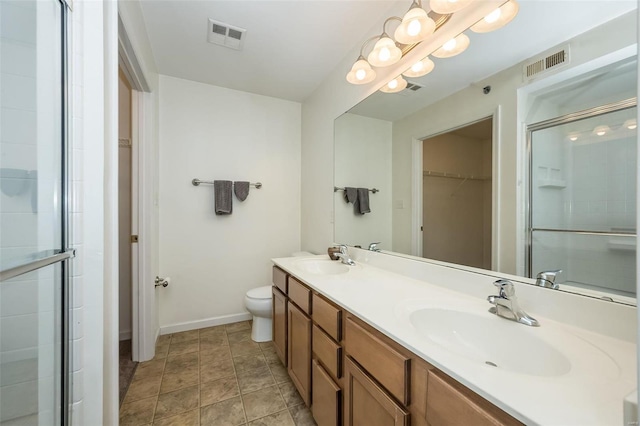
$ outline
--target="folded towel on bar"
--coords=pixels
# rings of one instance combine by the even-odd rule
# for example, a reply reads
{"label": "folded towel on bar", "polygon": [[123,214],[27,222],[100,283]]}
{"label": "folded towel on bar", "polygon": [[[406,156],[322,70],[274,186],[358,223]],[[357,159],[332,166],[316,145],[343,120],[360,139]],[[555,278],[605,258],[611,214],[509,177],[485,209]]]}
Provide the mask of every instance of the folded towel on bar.
{"label": "folded towel on bar", "polygon": [[344,190],[344,198],[347,203],[353,203],[355,204],[357,200],[357,189],[353,187],[345,187]]}
{"label": "folded towel on bar", "polygon": [[216,180],[214,182],[215,214],[219,215],[232,214],[232,188],[233,184],[232,181]]}
{"label": "folded towel on bar", "polygon": [[246,181],[235,181],[233,185],[234,189],[234,192],[239,201],[244,201],[248,196],[250,188],[250,182]]}
{"label": "folded towel on bar", "polygon": [[354,207],[356,214],[363,214],[371,212],[369,204],[369,192],[368,188],[357,188],[357,199],[355,204],[354,202]]}

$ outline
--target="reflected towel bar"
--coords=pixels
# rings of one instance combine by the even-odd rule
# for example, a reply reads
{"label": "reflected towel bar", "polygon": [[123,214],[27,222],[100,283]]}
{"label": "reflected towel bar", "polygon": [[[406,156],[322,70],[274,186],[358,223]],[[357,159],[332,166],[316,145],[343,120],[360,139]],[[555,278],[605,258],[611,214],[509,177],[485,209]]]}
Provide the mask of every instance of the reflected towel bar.
{"label": "reflected towel bar", "polygon": [[[194,178],[191,182],[193,186],[198,186],[201,184],[209,184],[213,185],[215,181],[207,181]],[[256,188],[256,189],[260,189],[262,187],[262,183],[261,182],[258,182],[254,183],[250,183],[250,186],[252,186]]]}
{"label": "reflected towel bar", "polygon": [[[334,192],[340,191],[344,191],[345,189],[346,188],[338,187],[334,186]],[[375,188],[371,189],[368,189],[368,191],[369,191],[375,194],[375,193],[380,192],[380,190]]]}

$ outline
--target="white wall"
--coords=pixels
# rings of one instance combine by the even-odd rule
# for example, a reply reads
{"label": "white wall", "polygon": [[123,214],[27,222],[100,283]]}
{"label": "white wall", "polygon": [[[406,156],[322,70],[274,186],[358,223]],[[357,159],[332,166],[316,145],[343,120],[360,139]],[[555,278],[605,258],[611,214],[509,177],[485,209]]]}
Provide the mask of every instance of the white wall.
{"label": "white wall", "polygon": [[[211,324],[245,318],[244,295],[248,289],[271,284],[271,258],[289,255],[300,248],[300,104],[161,75],[160,80],[160,252],[161,275],[172,277],[171,285],[160,292],[160,316],[162,333],[206,326]],[[247,180],[264,184],[261,189],[251,188],[248,198],[241,203],[233,196],[233,214],[214,215],[214,194],[212,185],[191,186],[192,178],[207,180]]]}
{"label": "white wall", "polygon": [[132,323],[132,282],[131,245],[130,238],[132,234],[131,225],[131,208],[132,202],[131,195],[131,156],[132,152],[131,145],[131,90],[124,76],[120,72],[118,94],[118,139],[130,140],[128,145],[118,143],[118,208],[119,246],[119,333],[120,340],[131,339]]}
{"label": "white wall", "polygon": [[392,122],[351,114],[345,114],[335,121],[335,185],[339,187],[360,187],[380,189],[378,193],[369,192],[369,198],[371,212],[363,215],[354,213],[354,205],[345,201],[343,191],[334,192],[335,226],[335,242],[351,245],[359,245],[366,248],[370,242],[381,242],[381,248],[390,248],[391,244],[391,156]]}

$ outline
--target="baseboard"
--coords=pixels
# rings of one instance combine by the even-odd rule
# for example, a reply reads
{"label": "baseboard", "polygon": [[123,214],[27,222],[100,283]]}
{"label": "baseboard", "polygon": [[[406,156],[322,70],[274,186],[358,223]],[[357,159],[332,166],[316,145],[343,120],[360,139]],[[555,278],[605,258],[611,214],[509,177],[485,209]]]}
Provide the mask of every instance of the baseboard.
{"label": "baseboard", "polygon": [[133,339],[132,338],[132,331],[128,330],[130,331],[120,331],[119,335],[119,339],[120,341]]}
{"label": "baseboard", "polygon": [[163,335],[198,329],[221,325],[250,320],[252,316],[249,312],[229,315],[205,319],[162,326],[160,328],[160,334]]}

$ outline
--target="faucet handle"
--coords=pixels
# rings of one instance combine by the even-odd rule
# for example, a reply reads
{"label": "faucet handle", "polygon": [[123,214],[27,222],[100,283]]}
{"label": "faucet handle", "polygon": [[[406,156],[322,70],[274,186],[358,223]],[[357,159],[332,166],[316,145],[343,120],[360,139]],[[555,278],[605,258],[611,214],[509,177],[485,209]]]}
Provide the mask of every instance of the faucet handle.
{"label": "faucet handle", "polygon": [[509,298],[514,296],[515,294],[515,290],[512,282],[508,280],[504,279],[500,279],[496,281],[493,284],[500,289],[500,291],[499,296],[503,298]]}
{"label": "faucet handle", "polygon": [[348,248],[346,244],[335,244],[334,247],[339,248],[341,254],[347,254],[347,252]]}
{"label": "faucet handle", "polygon": [[376,246],[379,244],[381,244],[381,242],[373,242],[369,244],[368,249],[368,250],[373,251],[379,251],[378,247]]}
{"label": "faucet handle", "polygon": [[558,275],[564,271],[561,269],[557,269],[559,270],[543,271],[537,274],[536,279],[536,284],[539,286],[555,289],[559,289],[559,285],[555,281]]}

